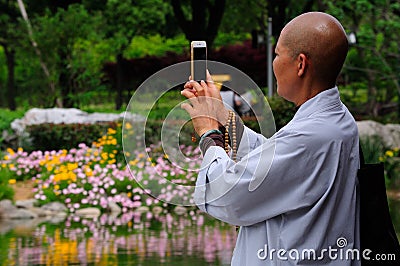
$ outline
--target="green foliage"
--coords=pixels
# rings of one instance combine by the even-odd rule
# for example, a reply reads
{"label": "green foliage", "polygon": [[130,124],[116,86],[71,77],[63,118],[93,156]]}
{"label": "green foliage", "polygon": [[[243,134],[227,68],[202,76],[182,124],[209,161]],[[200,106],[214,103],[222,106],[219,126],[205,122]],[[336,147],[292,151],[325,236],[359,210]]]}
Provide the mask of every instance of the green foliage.
{"label": "green foliage", "polygon": [[14,190],[9,185],[9,181],[11,176],[13,176],[13,175],[7,167],[1,167],[0,170],[0,201],[5,199],[9,199],[12,200],[14,195]]}
{"label": "green foliage", "polygon": [[146,56],[162,56],[169,52],[173,52],[179,54],[181,54],[188,51],[188,42],[182,34],[177,36],[173,38],[166,38],[158,34],[148,36],[135,36],[132,40],[129,46],[124,53],[124,56],[129,59],[132,58],[138,58]]}
{"label": "green foliage", "polygon": [[112,48],[115,55],[123,53],[130,44],[133,37],[139,35],[144,35],[155,32],[165,25],[165,15],[167,11],[168,4],[165,1],[157,0],[135,1],[133,4],[131,0],[108,0],[104,9],[102,12],[105,23],[103,29],[105,33],[107,40]]}
{"label": "green foliage", "polygon": [[399,5],[396,1],[387,1],[381,0],[377,1],[367,0],[348,0],[346,1],[325,1],[328,7],[327,11],[338,18],[342,23],[348,32],[352,31],[356,34],[357,42],[351,48],[344,67],[343,74],[345,82],[350,83],[362,83],[367,89],[367,95],[366,104],[363,111],[375,116],[379,115],[381,106],[400,101],[399,67],[399,57],[398,53],[400,28]]}
{"label": "green foliage", "polygon": [[274,118],[277,131],[288,123],[293,117],[296,111],[295,105],[292,103],[283,99],[283,98],[278,96],[274,96],[271,98],[267,99],[268,102],[273,113]]}
{"label": "green foliage", "polygon": [[[54,14],[47,10],[43,16],[37,16],[32,18],[33,37],[36,42],[41,53],[41,58],[38,58],[35,48],[33,49],[27,35],[23,46],[17,50],[18,61],[17,70],[17,80],[25,93],[19,97],[25,97],[29,94],[36,96],[28,99],[28,105],[50,106],[54,106],[56,98],[67,97],[66,91],[77,91],[98,86],[100,83],[99,71],[101,62],[105,57],[98,53],[99,57],[93,55],[92,49],[102,39],[100,17],[96,14],[91,14],[81,5],[76,4],[68,6],[68,9],[58,9]],[[41,59],[49,71],[50,77],[44,76],[40,61]]]}
{"label": "green foliage", "polygon": [[386,178],[387,176],[387,181],[388,185],[396,188],[397,190],[400,186],[400,147],[390,149],[386,150],[384,154],[378,158],[380,159],[379,160],[384,163]]}
{"label": "green foliage", "polygon": [[16,119],[19,118],[23,117],[24,113],[24,111],[23,110],[11,111],[7,109],[0,109],[0,134],[5,130],[11,132],[11,122]]}
{"label": "green foliage", "polygon": [[384,147],[380,138],[375,136],[376,137],[366,137],[360,138],[360,142],[363,152],[365,163],[375,163],[379,162],[380,157],[384,154],[385,147]]}
{"label": "green foliage", "polygon": [[47,151],[65,149],[70,149],[78,146],[81,142],[89,145],[106,133],[108,128],[116,128],[118,123],[112,122],[107,123],[85,124],[47,124],[31,125],[26,129],[32,139],[30,145],[22,148],[29,151],[36,150]]}

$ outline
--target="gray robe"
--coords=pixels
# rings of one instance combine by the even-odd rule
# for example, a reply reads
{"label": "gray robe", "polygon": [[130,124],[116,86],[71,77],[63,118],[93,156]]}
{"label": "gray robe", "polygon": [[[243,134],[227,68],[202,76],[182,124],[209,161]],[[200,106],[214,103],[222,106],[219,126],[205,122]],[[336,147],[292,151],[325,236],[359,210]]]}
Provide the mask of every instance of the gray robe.
{"label": "gray robe", "polygon": [[232,161],[222,147],[212,146],[206,151],[198,178],[194,198],[199,208],[214,217],[231,224],[241,226],[232,260],[232,265],[245,266],[272,265],[360,265],[362,253],[359,249],[359,200],[358,183],[356,174],[359,167],[358,132],[356,124],[352,116],[340,100],[338,89],[336,87],[320,93],[303,104],[289,123],[270,138],[266,138],[245,127],[238,149],[238,162]]}

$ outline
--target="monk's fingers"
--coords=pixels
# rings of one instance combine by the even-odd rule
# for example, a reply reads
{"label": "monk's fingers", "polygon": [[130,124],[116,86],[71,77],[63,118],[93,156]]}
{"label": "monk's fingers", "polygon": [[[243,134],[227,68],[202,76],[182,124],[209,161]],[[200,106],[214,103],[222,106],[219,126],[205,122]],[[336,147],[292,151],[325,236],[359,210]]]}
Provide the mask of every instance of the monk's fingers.
{"label": "monk's fingers", "polygon": [[197,97],[196,93],[197,95],[197,92],[193,89],[185,89],[181,91],[181,95],[182,95],[187,98],[190,99],[190,98]]}
{"label": "monk's fingers", "polygon": [[213,83],[214,82],[210,73],[208,69],[206,71],[206,78],[207,82],[209,82]]}
{"label": "monk's fingers", "polygon": [[189,81],[185,83],[184,87],[185,89],[189,89],[193,88],[193,84],[194,86],[193,81],[194,80],[189,80]]}
{"label": "monk's fingers", "polygon": [[188,103],[183,103],[182,105],[181,103],[181,108],[183,109],[192,117],[194,110],[192,106]]}
{"label": "monk's fingers", "polygon": [[196,91],[197,92],[197,96],[205,96],[207,88],[207,84],[203,81],[202,81],[199,83],[195,81],[189,81],[192,83],[193,87]]}

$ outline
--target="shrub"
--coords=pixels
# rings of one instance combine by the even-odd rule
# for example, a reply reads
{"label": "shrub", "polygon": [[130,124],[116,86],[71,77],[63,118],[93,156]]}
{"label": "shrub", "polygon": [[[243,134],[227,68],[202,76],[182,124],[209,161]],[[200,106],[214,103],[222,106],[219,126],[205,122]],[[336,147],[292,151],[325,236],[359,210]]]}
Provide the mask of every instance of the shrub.
{"label": "shrub", "polygon": [[0,201],[5,199],[9,199],[12,200],[14,195],[14,190],[8,185],[13,183],[17,180],[11,178],[9,178],[13,176],[13,174],[7,167],[3,167],[3,164],[2,167],[0,169],[0,177],[1,175],[0,182]]}
{"label": "shrub", "polygon": [[275,122],[277,131],[288,123],[293,117],[296,112],[296,108],[294,104],[278,96],[274,96],[271,98],[267,99],[271,109],[272,110]]}
{"label": "shrub", "polygon": [[38,150],[45,151],[64,149],[70,149],[77,146],[81,143],[85,143],[86,145],[90,145],[94,141],[106,133],[108,128],[117,129],[117,122],[102,122],[104,123],[88,124],[48,124],[31,125],[26,129],[31,138],[31,142],[22,148],[28,151]]}
{"label": "shrub", "polygon": [[380,161],[380,158],[384,152],[385,148],[382,143],[382,142],[379,137],[375,136],[371,137],[364,137],[360,138],[360,142],[363,152],[365,163],[376,163]]}
{"label": "shrub", "polygon": [[386,150],[384,154],[384,155],[379,157],[379,160],[384,163],[385,169],[385,174],[387,178],[387,182],[389,186],[396,188],[400,187],[400,148],[396,146],[396,148]]}

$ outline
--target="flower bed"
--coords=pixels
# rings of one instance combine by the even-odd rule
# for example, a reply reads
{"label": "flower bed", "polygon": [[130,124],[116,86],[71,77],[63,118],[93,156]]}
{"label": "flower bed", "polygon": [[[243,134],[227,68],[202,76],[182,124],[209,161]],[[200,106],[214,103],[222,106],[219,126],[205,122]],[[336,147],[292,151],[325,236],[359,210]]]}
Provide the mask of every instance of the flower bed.
{"label": "flower bed", "polygon": [[[35,197],[41,205],[51,202],[58,201],[64,203],[71,212],[87,207],[96,207],[104,211],[109,209],[111,202],[118,204],[124,212],[143,206],[159,206],[168,207],[168,202],[177,197],[191,201],[190,191],[184,187],[178,191],[174,186],[159,186],[160,182],[170,181],[176,184],[190,185],[194,183],[196,173],[174,166],[158,145],[152,145],[144,151],[132,151],[133,157],[130,153],[128,158],[133,158],[127,167],[123,158],[120,134],[120,128],[116,130],[109,127],[107,134],[100,138],[90,146],[82,143],[75,148],[69,150],[47,151],[34,151],[29,154],[20,148],[16,151],[8,148],[1,163],[3,171],[7,171],[9,183],[13,183],[17,180],[28,180],[32,179],[35,183]],[[191,147],[181,147],[183,153],[198,159],[200,151]],[[189,160],[192,169],[201,162]],[[158,197],[154,198],[147,193],[153,193],[152,189],[160,191],[155,191]],[[125,129],[129,130],[129,124],[127,124]]]}

